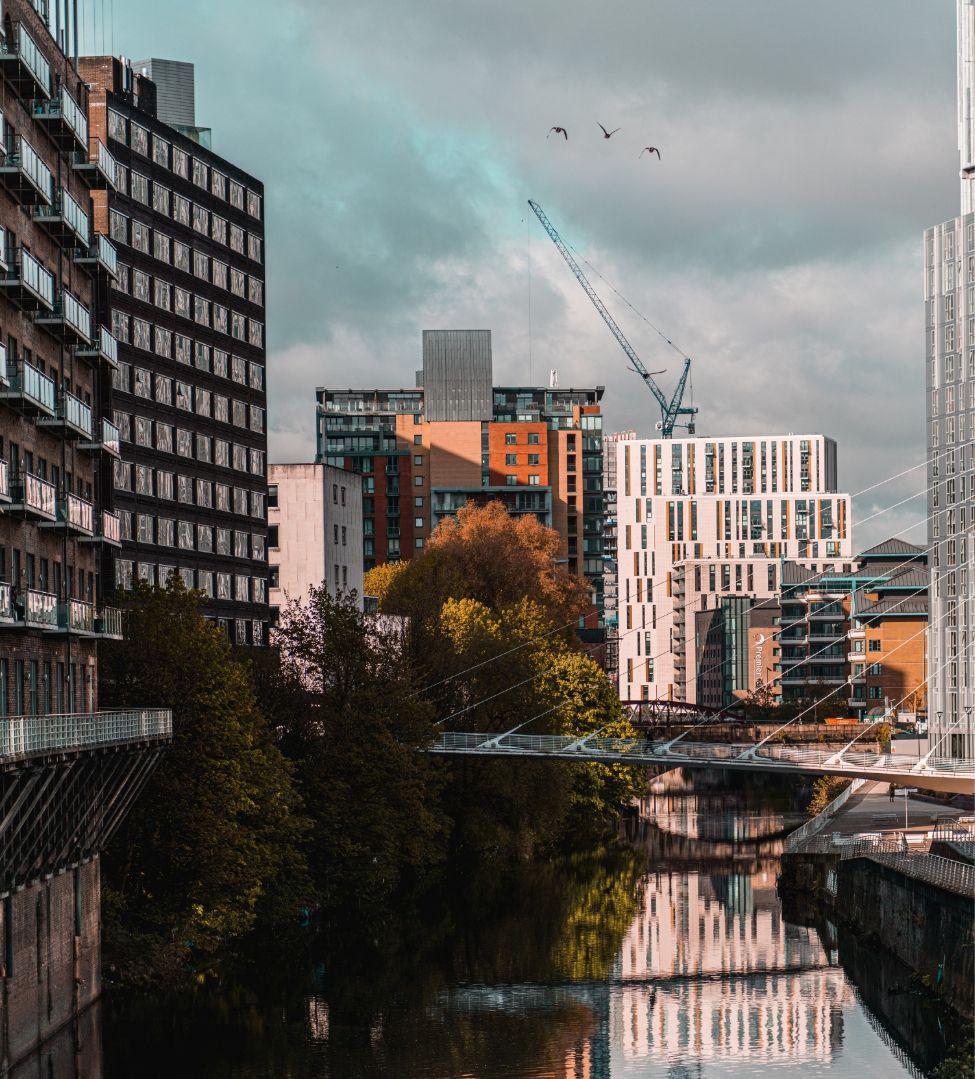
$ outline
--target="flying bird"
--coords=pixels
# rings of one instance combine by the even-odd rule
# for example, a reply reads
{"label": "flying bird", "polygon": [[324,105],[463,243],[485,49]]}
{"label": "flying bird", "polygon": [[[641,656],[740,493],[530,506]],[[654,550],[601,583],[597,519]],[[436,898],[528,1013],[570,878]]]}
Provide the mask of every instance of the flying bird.
{"label": "flying bird", "polygon": [[561,134],[567,142],[568,136],[565,127],[553,126],[548,134],[547,138],[550,138],[551,134],[554,133],[558,135]]}
{"label": "flying bird", "polygon": [[612,138],[610,137],[621,129],[618,127],[612,131],[608,131],[602,124],[597,122],[597,126],[601,128],[604,138],[607,139]]}
{"label": "flying bird", "polygon": [[640,156],[641,158],[644,152],[648,152],[652,154],[656,153],[659,160],[661,156],[659,149],[655,147],[651,146],[645,146],[641,152]]}

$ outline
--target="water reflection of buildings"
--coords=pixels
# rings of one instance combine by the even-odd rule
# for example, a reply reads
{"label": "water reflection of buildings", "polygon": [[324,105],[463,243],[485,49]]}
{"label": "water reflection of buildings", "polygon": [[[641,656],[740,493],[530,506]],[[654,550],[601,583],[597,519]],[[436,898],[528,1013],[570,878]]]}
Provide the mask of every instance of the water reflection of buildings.
{"label": "water reflection of buildings", "polygon": [[828,1060],[842,1039],[842,1009],[853,1001],[841,972],[834,968],[813,931],[784,923],[776,894],[773,864],[754,874],[655,873],[643,879],[639,910],[621,948],[616,976],[624,985],[611,996],[611,1038],[627,1057],[697,1061],[713,1059]]}

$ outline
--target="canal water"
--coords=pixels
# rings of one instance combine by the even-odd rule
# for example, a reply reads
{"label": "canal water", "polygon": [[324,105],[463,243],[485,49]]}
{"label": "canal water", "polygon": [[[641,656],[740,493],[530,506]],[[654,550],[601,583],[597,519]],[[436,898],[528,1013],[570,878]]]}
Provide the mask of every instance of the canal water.
{"label": "canal water", "polygon": [[671,773],[658,779],[625,827],[626,849],[564,860],[507,878],[474,874],[452,895],[355,955],[316,966],[308,979],[269,976],[263,986],[204,992],[168,1001],[108,998],[101,1008],[101,1028],[89,1034],[87,1076],[276,1079],[438,1079],[442,1077],[598,1079],[831,1075],[837,1079],[925,1074],[943,1056],[947,1019],[925,1007],[912,990],[908,972],[831,930],[790,924],[775,890],[783,837],[804,818],[794,790],[760,778],[753,783]]}

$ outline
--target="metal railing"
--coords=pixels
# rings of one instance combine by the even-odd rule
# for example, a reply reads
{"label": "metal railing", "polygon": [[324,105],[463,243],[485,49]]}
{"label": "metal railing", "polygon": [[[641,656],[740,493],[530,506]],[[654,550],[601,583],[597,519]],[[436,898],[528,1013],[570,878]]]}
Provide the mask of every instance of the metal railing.
{"label": "metal railing", "polygon": [[910,877],[968,897],[975,897],[975,866],[956,860],[926,853],[904,850],[899,841],[885,840],[860,840],[836,843],[832,836],[819,836],[804,846],[803,853],[816,853],[833,854],[843,861],[858,859],[868,859],[896,870]]}
{"label": "metal railing", "polygon": [[167,709],[142,709],[36,716],[16,716],[0,719],[0,762],[52,752],[93,748],[130,742],[168,740],[172,735],[172,712]]}
{"label": "metal railing", "polygon": [[861,787],[869,781],[857,778],[824,808],[819,814],[808,821],[789,835],[785,843],[785,853],[796,852],[808,839],[822,832],[831,819]]}

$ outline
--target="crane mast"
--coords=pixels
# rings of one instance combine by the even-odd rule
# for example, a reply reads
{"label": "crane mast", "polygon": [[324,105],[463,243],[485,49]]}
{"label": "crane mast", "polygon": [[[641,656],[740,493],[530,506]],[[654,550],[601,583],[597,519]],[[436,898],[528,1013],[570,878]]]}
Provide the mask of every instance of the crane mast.
{"label": "crane mast", "polygon": [[694,432],[694,417],[699,409],[695,407],[682,405],[683,397],[689,376],[691,360],[685,357],[683,371],[673,397],[669,400],[660,388],[594,289],[557,231],[540,206],[532,200],[527,201],[550,238],[572,271],[577,280],[625,353],[633,370],[639,374],[659,404],[661,411],[661,431],[664,438],[671,438],[681,416],[689,417],[686,426],[689,434]]}

